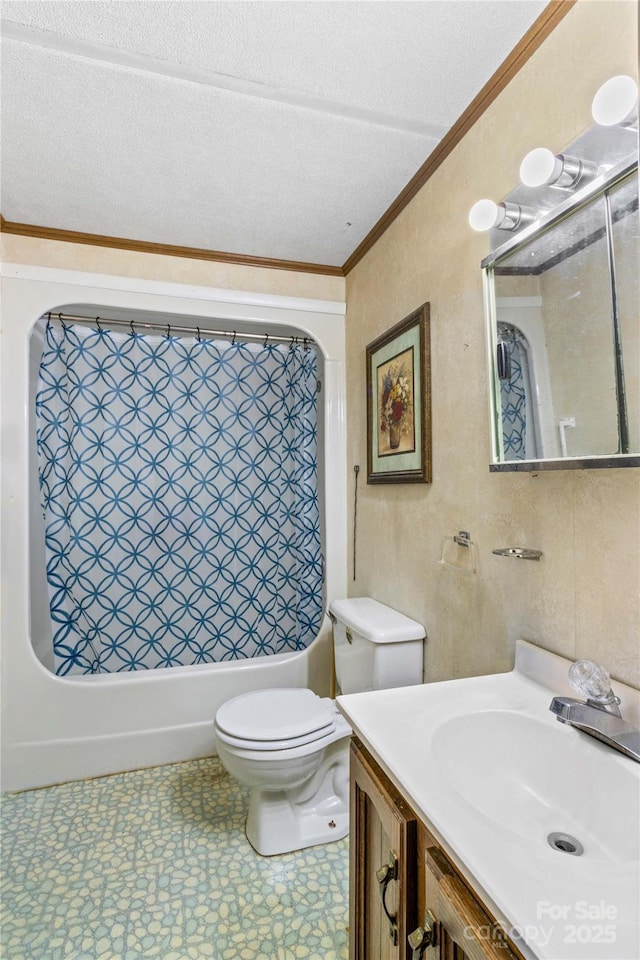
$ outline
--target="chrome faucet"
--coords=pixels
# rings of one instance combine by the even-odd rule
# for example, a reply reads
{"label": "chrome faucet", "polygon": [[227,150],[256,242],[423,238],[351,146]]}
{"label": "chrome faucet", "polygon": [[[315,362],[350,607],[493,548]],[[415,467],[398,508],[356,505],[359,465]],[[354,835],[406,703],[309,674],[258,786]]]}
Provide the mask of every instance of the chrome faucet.
{"label": "chrome faucet", "polygon": [[640,730],[623,719],[619,708],[620,700],[613,692],[607,671],[599,664],[584,659],[573,664],[569,671],[569,682],[575,691],[587,697],[585,701],[567,697],[554,697],[549,708],[560,722],[569,724],[601,741],[630,758],[640,762]]}

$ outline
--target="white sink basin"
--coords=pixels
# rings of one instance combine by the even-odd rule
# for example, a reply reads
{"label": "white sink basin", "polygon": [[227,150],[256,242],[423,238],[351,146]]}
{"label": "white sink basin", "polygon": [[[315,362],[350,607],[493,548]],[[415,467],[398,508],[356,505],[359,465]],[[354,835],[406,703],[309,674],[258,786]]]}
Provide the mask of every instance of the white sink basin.
{"label": "white sink basin", "polygon": [[[614,764],[603,778],[598,765],[602,747],[592,756],[593,739],[588,745],[581,741],[586,735],[509,710],[490,710],[456,717],[445,722],[434,731],[430,746],[439,771],[466,802],[485,817],[534,844],[546,844],[550,832],[561,832],[576,837],[584,848],[583,857],[597,860],[632,861],[640,859],[640,785],[631,765]],[[559,857],[568,855],[557,850]]]}
{"label": "white sink basin", "polygon": [[[392,778],[505,929],[517,937],[519,949],[528,960],[637,960],[640,956],[640,765],[586,734],[559,722],[548,709],[553,695],[572,695],[566,678],[570,662],[520,640],[513,672],[339,697],[338,704],[356,733]],[[640,726],[640,692],[616,683],[613,691],[622,698],[621,709],[626,721]],[[560,850],[548,843],[550,833],[569,834],[584,847],[579,856]],[[596,939],[606,914],[607,940]]]}

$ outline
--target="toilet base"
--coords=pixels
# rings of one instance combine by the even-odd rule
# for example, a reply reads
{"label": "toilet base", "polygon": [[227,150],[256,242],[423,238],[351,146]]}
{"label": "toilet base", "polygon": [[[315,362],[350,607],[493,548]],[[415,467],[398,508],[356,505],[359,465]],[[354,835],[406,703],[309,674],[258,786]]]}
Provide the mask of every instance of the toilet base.
{"label": "toilet base", "polygon": [[349,792],[348,759],[349,738],[345,737],[330,745],[325,751],[321,765],[314,775],[300,787],[284,790],[267,790],[254,787],[251,791],[246,826],[246,835],[253,848],[262,856],[273,856],[344,838],[349,833]]}
{"label": "toilet base", "polygon": [[335,796],[303,809],[284,791],[268,792],[252,789],[246,823],[246,836],[254,850],[262,856],[278,855],[344,838],[349,832],[349,808]]}

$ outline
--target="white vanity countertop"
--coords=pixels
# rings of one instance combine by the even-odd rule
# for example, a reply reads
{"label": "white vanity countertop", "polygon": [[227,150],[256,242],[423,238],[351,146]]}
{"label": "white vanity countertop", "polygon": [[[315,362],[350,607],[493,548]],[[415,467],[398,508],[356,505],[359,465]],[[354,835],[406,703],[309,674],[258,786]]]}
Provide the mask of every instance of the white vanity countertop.
{"label": "white vanity countertop", "polygon": [[[518,642],[516,667],[511,673],[340,696],[336,702],[357,735],[399,787],[525,955],[536,960],[639,960],[640,950],[640,765],[587,735],[557,721],[548,709],[552,696],[572,694],[565,681],[570,662],[524,642]],[[578,857],[553,849],[546,839],[552,831],[568,833],[583,843],[584,853]],[[614,683],[625,719],[637,723],[640,692]]]}

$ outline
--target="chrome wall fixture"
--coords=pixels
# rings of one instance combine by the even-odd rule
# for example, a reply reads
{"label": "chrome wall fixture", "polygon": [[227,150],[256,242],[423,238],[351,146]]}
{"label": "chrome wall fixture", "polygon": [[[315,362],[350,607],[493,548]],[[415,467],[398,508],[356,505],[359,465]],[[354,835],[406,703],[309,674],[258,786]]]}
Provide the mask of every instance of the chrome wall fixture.
{"label": "chrome wall fixture", "polygon": [[[522,203],[520,197],[511,195],[499,203],[485,197],[478,201],[469,209],[469,224],[474,231],[483,232],[495,230],[516,232],[543,216],[563,199],[561,191],[578,191],[605,174],[612,165],[607,158],[579,154],[574,152],[554,154],[548,147],[540,146],[528,152],[520,164],[520,180],[522,187],[527,188],[527,202]],[[593,99],[592,114],[595,123],[602,128],[614,128],[635,134],[638,128],[638,88],[635,80],[626,74],[610,78],[600,87]],[[633,143],[629,141],[627,150],[621,145],[614,160],[619,160],[633,149]],[[595,145],[588,142],[583,145],[586,150],[595,149]],[[542,191],[531,196],[531,189]],[[577,145],[585,138],[578,138]],[[553,191],[557,192],[554,200]]]}
{"label": "chrome wall fixture", "polygon": [[515,547],[493,549],[492,553],[495,555],[517,559],[521,559],[539,561],[543,555],[541,550]]}

